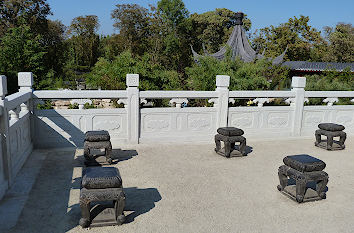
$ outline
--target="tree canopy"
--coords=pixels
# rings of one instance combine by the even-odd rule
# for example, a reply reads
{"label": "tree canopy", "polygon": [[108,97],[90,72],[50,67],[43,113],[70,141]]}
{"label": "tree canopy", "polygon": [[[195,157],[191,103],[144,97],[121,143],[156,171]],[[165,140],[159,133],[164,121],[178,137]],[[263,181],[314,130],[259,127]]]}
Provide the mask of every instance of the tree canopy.
{"label": "tree canopy", "polygon": [[[198,64],[193,61],[190,45],[198,52],[202,51],[202,43],[210,54],[218,51],[227,41],[236,23],[235,12],[225,8],[219,8],[207,12],[190,14],[182,0],[161,0],[147,8],[134,4],[117,4],[111,14],[116,34],[102,36],[98,35],[99,20],[96,15],[76,16],[68,26],[57,20],[50,20],[51,10],[47,0],[1,0],[0,5],[0,73],[8,76],[10,92],[15,91],[17,82],[16,73],[22,71],[32,71],[35,75],[35,87],[43,89],[52,89],[60,87],[75,89],[77,82],[86,82],[90,88],[117,89],[125,88],[125,74],[129,72],[139,73],[141,78],[141,88],[154,90],[165,89],[187,89],[210,90],[215,88],[214,81],[216,74],[229,74],[231,78],[231,88],[236,90],[247,89],[280,89],[288,87],[290,76],[289,70],[280,66],[275,66],[264,60],[259,60],[249,63],[245,63],[239,60],[232,61],[229,57],[221,62],[211,58],[202,58]],[[339,23],[334,27],[325,27],[322,32],[310,25],[310,17],[301,15],[289,18],[287,22],[262,28],[251,34],[252,25],[251,20],[245,15],[243,25],[246,31],[250,34],[249,41],[255,50],[261,52],[265,49],[265,57],[276,57],[288,47],[285,60],[297,61],[354,62],[354,29],[351,23]],[[309,77],[311,88],[328,88],[323,86],[324,79],[338,89],[348,89],[352,83],[345,79],[352,77],[352,73],[348,71],[340,74],[332,71]]]}

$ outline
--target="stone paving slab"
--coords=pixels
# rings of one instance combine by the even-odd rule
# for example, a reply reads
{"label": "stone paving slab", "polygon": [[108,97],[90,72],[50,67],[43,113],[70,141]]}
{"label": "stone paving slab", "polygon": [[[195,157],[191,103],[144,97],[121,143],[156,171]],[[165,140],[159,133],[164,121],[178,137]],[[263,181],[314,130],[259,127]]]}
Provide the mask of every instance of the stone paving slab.
{"label": "stone paving slab", "polygon": [[[125,145],[113,151],[114,156],[119,157],[120,161],[112,166],[118,167],[121,173],[127,198],[126,209],[127,223],[121,226],[90,228],[90,232],[245,232],[353,232],[354,194],[354,142],[350,136],[347,141],[345,151],[327,151],[314,146],[314,139],[267,141],[247,140],[252,152],[247,156],[227,159],[215,153],[213,144],[193,144]],[[45,156],[38,173],[34,178],[34,183],[30,192],[23,195],[22,202],[16,204],[13,198],[5,206],[10,212],[14,210],[15,214],[6,214],[5,221],[17,223],[8,232],[89,232],[78,226],[80,211],[78,203],[83,162],[82,149],[61,150],[35,151],[29,159]],[[326,162],[327,166],[325,170],[329,175],[327,200],[298,204],[279,192],[276,187],[279,183],[277,172],[284,156],[304,153],[309,154]],[[4,209],[5,198],[0,204],[0,215],[4,220]]]}

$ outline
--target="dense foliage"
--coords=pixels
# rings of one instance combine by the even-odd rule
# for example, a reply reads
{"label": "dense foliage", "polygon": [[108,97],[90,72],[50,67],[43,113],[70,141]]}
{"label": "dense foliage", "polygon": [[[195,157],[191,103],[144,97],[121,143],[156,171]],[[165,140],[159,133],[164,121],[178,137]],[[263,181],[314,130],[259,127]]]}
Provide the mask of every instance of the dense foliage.
{"label": "dense foliage", "polygon": [[[0,5],[0,73],[8,77],[9,93],[14,92],[17,88],[17,73],[21,71],[32,71],[35,75],[35,88],[45,89],[66,88],[75,89],[78,82],[85,82],[88,88],[117,89],[125,89],[125,77],[127,73],[140,73],[140,88],[152,90],[188,89],[201,90],[215,90],[215,75],[226,74],[231,76],[231,90],[256,90],[289,88],[289,70],[279,66],[275,66],[265,60],[259,60],[252,63],[244,63],[237,59],[233,61],[229,58],[219,61],[209,57],[201,58],[198,65],[193,61],[190,46],[202,55],[203,45],[209,53],[217,51],[228,39],[235,24],[235,12],[224,8],[199,14],[190,14],[182,0],[159,0],[156,6],[152,6],[148,9],[136,4],[118,4],[111,14],[115,22],[114,26],[120,33],[106,36],[98,36],[99,21],[96,15],[78,16],[72,20],[71,25],[65,26],[59,21],[52,21],[47,18],[52,12],[46,0],[1,0]],[[278,56],[287,47],[286,60],[295,60],[337,62],[354,62],[354,29],[351,24],[339,23],[333,28],[325,26],[323,34],[309,25],[309,16],[292,17],[286,22],[276,26],[271,25],[252,34],[250,40],[254,49],[261,52],[265,49],[265,55],[269,57]],[[329,71],[308,77],[308,90],[353,90],[352,72],[340,73]],[[245,31],[250,31],[252,23],[246,15],[244,22]]]}

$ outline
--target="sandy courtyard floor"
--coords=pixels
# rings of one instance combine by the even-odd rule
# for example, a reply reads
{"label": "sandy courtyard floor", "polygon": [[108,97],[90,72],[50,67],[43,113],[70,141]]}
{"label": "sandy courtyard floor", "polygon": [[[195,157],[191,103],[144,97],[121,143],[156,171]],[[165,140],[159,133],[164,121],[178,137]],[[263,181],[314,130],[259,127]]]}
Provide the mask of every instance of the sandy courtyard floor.
{"label": "sandy courtyard floor", "polygon": [[[114,151],[114,155],[120,159],[114,166],[119,168],[123,181],[124,190],[126,194],[126,211],[127,221],[124,225],[85,229],[77,225],[80,219],[79,196],[83,160],[83,149],[37,150],[33,152],[18,176],[15,183],[0,203],[0,232],[128,232],[132,233],[145,232],[270,232],[354,232],[353,214],[354,210],[354,137],[348,137],[346,144],[347,148],[342,151],[328,151],[315,147],[313,139],[271,141],[247,141],[252,151],[247,157],[235,157],[227,159],[214,153],[214,144],[173,144],[124,146]],[[304,153],[309,154],[326,162],[327,166],[325,170],[329,175],[327,200],[298,204],[279,192],[276,187],[279,183],[277,172],[284,156]]]}

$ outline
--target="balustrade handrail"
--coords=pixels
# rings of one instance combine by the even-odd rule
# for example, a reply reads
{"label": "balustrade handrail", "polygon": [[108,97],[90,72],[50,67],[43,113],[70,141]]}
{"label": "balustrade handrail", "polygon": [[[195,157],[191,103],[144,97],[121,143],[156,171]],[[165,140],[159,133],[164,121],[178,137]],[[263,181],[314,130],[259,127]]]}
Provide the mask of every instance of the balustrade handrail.
{"label": "balustrade handrail", "polygon": [[232,98],[251,98],[255,97],[270,98],[274,97],[283,98],[295,97],[296,95],[297,94],[292,91],[230,91],[229,93],[229,97]]}
{"label": "balustrade handrail", "polygon": [[334,97],[338,98],[342,97],[354,97],[354,91],[305,91],[305,97],[312,98],[321,98]]}
{"label": "balustrade handrail", "polygon": [[125,90],[43,90],[41,91],[34,91],[33,94],[33,98],[40,99],[93,99],[102,99],[123,98],[127,98],[127,91]]}
{"label": "balustrade handrail", "polygon": [[17,92],[6,97],[6,103],[5,107],[7,110],[11,110],[17,107],[23,103],[31,99],[32,95],[31,91],[28,91],[24,92]]}
{"label": "balustrade handrail", "polygon": [[213,98],[217,98],[219,94],[215,91],[140,91],[140,98],[155,99],[174,98],[189,98],[198,99]]}

